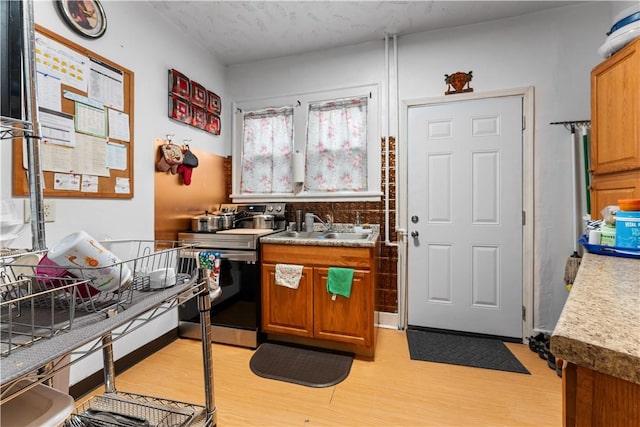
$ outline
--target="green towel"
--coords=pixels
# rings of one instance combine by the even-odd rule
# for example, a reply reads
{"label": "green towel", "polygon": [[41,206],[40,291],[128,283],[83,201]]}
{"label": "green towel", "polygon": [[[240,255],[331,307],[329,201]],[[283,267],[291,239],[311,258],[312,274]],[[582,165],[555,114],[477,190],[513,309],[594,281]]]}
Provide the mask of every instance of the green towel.
{"label": "green towel", "polygon": [[328,271],[327,288],[328,293],[336,295],[341,295],[348,298],[350,297],[352,284],[354,273],[354,269],[348,268],[330,267]]}

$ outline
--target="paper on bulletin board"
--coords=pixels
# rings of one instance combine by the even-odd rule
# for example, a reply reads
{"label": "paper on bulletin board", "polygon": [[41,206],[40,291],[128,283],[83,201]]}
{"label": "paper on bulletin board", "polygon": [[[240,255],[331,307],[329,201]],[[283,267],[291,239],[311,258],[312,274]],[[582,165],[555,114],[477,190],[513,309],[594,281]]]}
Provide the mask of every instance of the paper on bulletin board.
{"label": "paper on bulletin board", "polygon": [[54,176],[54,189],[56,190],[79,191],[80,187],[80,175],[76,174],[71,174],[56,173]]}
{"label": "paper on bulletin board", "polygon": [[120,170],[126,170],[127,166],[127,148],[125,144],[121,144],[112,142],[107,142],[107,166],[109,169]]}
{"label": "paper on bulletin board", "polygon": [[35,52],[36,70],[46,75],[54,76],[59,79],[62,83],[77,89],[83,92],[87,92],[89,71],[89,58],[37,32],[35,34]]}
{"label": "paper on bulletin board", "polygon": [[72,163],[72,171],[76,173],[101,176],[109,176],[110,174],[107,164],[107,145],[105,139],[95,137],[90,135],[76,134],[76,146],[73,150]]}
{"label": "paper on bulletin board", "polygon": [[98,101],[76,93],[64,89],[63,93],[63,97],[72,101],[81,103],[95,107],[95,108],[104,109],[104,104]]}
{"label": "paper on bulletin board", "polygon": [[[76,147],[68,147],[47,143],[41,144],[41,166],[43,171],[84,174],[102,176],[109,176],[110,174],[107,164],[107,145],[106,140],[87,135],[80,134],[76,134]],[[26,153],[26,144],[23,144],[23,152]]]}
{"label": "paper on bulletin board", "polygon": [[104,104],[119,110],[124,110],[124,73],[116,68],[102,62],[95,58],[89,58],[90,62],[90,78],[88,94],[91,98],[101,101]]}
{"label": "paper on bulletin board", "polygon": [[129,194],[131,193],[130,188],[130,182],[129,178],[119,177],[117,177],[116,180],[115,189],[115,193],[120,194]]}
{"label": "paper on bulletin board", "polygon": [[41,130],[41,141],[45,144],[52,144],[70,147],[75,147],[75,140],[74,121],[73,116],[64,113],[43,108],[39,108],[39,115]]}
{"label": "paper on bulletin board", "polygon": [[128,142],[130,141],[129,118],[128,114],[115,110],[109,108],[108,117],[108,123],[109,131],[108,133],[110,138]]}
{"label": "paper on bulletin board", "polygon": [[106,138],[107,135],[106,110],[98,108],[81,103],[75,102],[75,125],[76,131],[94,136]]}
{"label": "paper on bulletin board", "polygon": [[89,175],[82,175],[81,186],[81,191],[84,192],[97,193],[99,186],[99,181],[97,176]]}
{"label": "paper on bulletin board", "polygon": [[38,103],[39,107],[49,109],[55,111],[61,111],[62,107],[61,86],[61,79],[41,72],[37,72],[37,87]]}
{"label": "paper on bulletin board", "polygon": [[56,145],[54,144],[45,143],[40,146],[41,167],[43,171],[69,173],[72,169],[72,162],[73,148]]}

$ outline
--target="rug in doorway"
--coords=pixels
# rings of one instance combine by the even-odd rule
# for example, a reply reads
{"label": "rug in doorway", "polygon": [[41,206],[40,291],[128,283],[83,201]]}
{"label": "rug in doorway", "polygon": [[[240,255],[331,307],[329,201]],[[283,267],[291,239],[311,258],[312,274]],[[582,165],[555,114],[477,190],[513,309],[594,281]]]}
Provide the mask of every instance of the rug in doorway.
{"label": "rug in doorway", "polygon": [[266,378],[294,383],[311,387],[328,387],[339,383],[345,379],[349,374],[353,359],[353,355],[273,343],[262,343],[250,359],[250,368],[256,375]]}
{"label": "rug in doorway", "polygon": [[407,335],[409,350],[411,359],[459,365],[528,374],[529,372],[499,339],[461,335],[448,333],[436,332],[419,329],[407,328]]}

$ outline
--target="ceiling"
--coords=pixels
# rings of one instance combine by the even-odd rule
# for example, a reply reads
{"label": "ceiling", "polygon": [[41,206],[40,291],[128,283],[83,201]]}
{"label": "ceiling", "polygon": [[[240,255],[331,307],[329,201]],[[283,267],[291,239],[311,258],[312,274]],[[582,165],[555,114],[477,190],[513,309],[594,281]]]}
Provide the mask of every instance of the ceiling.
{"label": "ceiling", "polygon": [[400,35],[495,20],[568,5],[575,2],[567,1],[352,1],[170,1],[148,0],[150,5],[173,26],[195,40],[225,64],[238,64],[383,39],[385,35]]}

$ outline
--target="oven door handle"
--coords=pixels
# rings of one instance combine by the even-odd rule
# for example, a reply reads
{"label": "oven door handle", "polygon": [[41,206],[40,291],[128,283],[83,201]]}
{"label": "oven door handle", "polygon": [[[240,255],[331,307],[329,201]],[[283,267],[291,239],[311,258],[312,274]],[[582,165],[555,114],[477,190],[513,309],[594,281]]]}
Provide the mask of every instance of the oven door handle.
{"label": "oven door handle", "polygon": [[230,261],[239,261],[253,263],[257,262],[258,258],[257,251],[243,251],[212,249],[206,250],[208,249],[197,250],[199,249],[186,249],[182,251],[182,257],[187,258],[197,259],[200,252],[211,252],[220,253],[222,259],[226,259]]}

